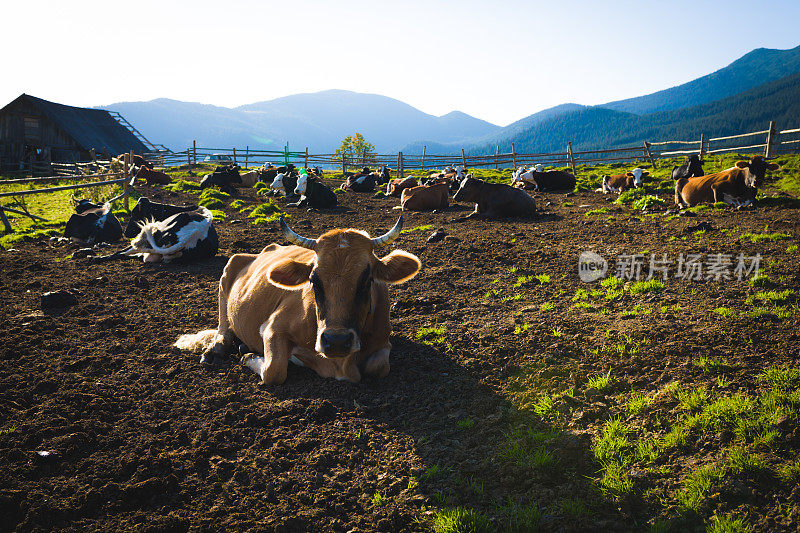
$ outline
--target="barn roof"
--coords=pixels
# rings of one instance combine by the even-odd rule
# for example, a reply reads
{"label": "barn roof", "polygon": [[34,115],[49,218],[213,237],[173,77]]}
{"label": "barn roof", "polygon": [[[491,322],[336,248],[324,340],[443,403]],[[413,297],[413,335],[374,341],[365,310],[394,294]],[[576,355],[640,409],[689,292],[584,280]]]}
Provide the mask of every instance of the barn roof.
{"label": "barn roof", "polygon": [[94,149],[99,152],[105,149],[110,154],[115,155],[133,150],[138,153],[143,153],[148,151],[147,147],[129,130],[116,121],[106,110],[84,108],[69,106],[48,101],[27,94],[23,94],[5,107],[10,106],[22,98],[39,109],[61,129],[74,139],[76,143],[86,150]]}

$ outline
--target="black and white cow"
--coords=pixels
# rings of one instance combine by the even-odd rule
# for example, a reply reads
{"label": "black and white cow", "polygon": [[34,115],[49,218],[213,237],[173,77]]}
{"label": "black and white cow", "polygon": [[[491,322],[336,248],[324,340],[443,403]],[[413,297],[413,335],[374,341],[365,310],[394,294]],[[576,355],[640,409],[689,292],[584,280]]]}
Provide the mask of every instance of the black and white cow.
{"label": "black and white cow", "polygon": [[356,192],[374,192],[379,176],[377,173],[371,173],[370,173],[353,176],[348,177],[342,188]]}
{"label": "black and white cow", "polygon": [[300,207],[307,206],[315,208],[328,208],[337,205],[338,201],[336,194],[328,187],[319,181],[314,179],[310,179],[306,174],[301,174],[297,181],[297,185],[293,192],[301,196],[299,201],[287,205],[295,207]]}
{"label": "black and white cow", "polygon": [[379,170],[379,179],[378,184],[383,185],[388,184],[391,180],[391,172],[387,165],[383,165]]}
{"label": "black and white cow", "polygon": [[143,196],[132,210],[126,227],[124,233],[124,237],[131,239],[140,233],[142,224],[155,221],[162,221],[178,213],[195,211],[198,209],[198,205],[179,206],[154,202]]}
{"label": "black and white cow", "polygon": [[109,259],[125,256],[141,256],[145,262],[168,262],[180,259],[184,262],[196,261],[212,257],[217,253],[219,245],[218,235],[213,226],[213,215],[206,207],[199,207],[196,211],[176,213],[162,221],[153,221],[141,224],[139,234],[132,239],[130,247],[114,254],[96,259]]}
{"label": "black and white cow", "polygon": [[282,196],[292,196],[297,185],[298,179],[297,175],[290,173],[278,173],[275,177],[270,186],[270,189]]}
{"label": "black and white cow", "polygon": [[111,243],[119,241],[123,234],[120,222],[112,212],[112,207],[109,202],[102,205],[93,203],[83,198],[76,206],[74,214],[70,216],[65,228],[64,236],[74,242],[90,245],[102,242]]}

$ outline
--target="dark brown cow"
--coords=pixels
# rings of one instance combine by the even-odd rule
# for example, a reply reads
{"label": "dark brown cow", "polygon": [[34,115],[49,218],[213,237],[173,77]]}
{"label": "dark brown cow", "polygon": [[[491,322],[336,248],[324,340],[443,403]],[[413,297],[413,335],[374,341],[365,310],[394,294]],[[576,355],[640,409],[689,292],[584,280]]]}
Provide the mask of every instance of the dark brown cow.
{"label": "dark brown cow", "polygon": [[172,182],[170,176],[163,172],[152,170],[146,166],[142,166],[136,174],[136,178],[146,180],[147,185],[158,184],[166,185]]}
{"label": "dark brown cow", "polygon": [[401,196],[401,206],[402,210],[418,211],[427,210],[432,210],[449,206],[449,188],[447,184],[443,183],[433,185],[413,187],[404,189]]}
{"label": "dark brown cow", "polygon": [[766,172],[776,170],[780,167],[775,163],[767,163],[762,156],[755,156],[749,161],[738,161],[734,167],[717,173],[704,176],[689,178],[681,178],[676,182],[675,195],[675,203],[681,207],[694,206],[703,203],[709,203],[724,202],[737,208],[749,206],[754,203],[757,190],[763,183]]}
{"label": "dark brown cow", "polygon": [[[134,153],[132,162],[135,167],[140,167],[144,166],[150,169],[154,169],[154,164],[148,161],[140,155]],[[122,161],[125,155],[126,154],[121,154],[116,158],[118,161]]]}
{"label": "dark brown cow", "polygon": [[418,186],[419,184],[416,179],[412,177],[406,178],[399,178],[391,180],[387,184],[386,195],[400,198],[404,189]]}
{"label": "dark brown cow", "polygon": [[454,201],[476,202],[475,211],[466,218],[499,218],[522,217],[535,217],[537,213],[534,199],[524,191],[506,184],[490,183],[474,178],[469,175],[462,182],[458,191],[454,197]]}
{"label": "dark brown cow", "polygon": [[643,178],[650,176],[650,172],[637,167],[631,171],[621,174],[608,176],[608,175],[603,176],[602,186],[601,190],[605,194],[613,192],[620,193],[630,189],[641,187],[643,184]]}
{"label": "dark brown cow", "polygon": [[397,249],[380,259],[375,252],[400,236],[403,221],[401,216],[394,227],[382,237],[370,238],[366,232],[353,229],[334,229],[313,240],[294,233],[280,218],[280,228],[293,246],[268,245],[260,254],[235,254],[229,260],[220,279],[218,300],[219,318],[218,328],[182,336],[175,344],[178,348],[203,353],[202,361],[208,363],[225,354],[236,336],[253,352],[246,355],[241,361],[258,374],[264,384],[279,384],[285,382],[289,361],[309,367],[322,377],[358,382],[363,374],[385,377],[389,371],[390,333],[388,284],[402,283],[414,277],[422,263],[412,254]]}

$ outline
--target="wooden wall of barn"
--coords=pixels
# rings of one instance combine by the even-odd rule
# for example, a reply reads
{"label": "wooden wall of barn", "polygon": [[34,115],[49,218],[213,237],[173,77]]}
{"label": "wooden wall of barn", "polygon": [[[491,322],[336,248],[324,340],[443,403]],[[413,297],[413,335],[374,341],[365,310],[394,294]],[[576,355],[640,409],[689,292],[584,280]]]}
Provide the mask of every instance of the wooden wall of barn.
{"label": "wooden wall of barn", "polygon": [[[35,161],[58,162],[69,163],[88,159],[89,153],[83,149],[40,110],[26,101],[18,101],[6,107],[0,114],[0,168],[12,169],[18,166],[21,161],[29,162],[32,154]],[[38,121],[38,128],[31,127]]]}

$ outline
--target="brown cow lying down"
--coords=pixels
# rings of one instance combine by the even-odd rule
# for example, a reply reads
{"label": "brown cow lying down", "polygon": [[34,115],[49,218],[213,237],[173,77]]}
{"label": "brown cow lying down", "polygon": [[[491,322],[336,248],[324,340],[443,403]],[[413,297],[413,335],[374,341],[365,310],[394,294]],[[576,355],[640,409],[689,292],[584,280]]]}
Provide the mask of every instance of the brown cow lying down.
{"label": "brown cow lying down", "polygon": [[387,184],[386,195],[399,198],[402,194],[403,190],[409,188],[418,186],[419,184],[416,179],[412,177],[406,178],[391,179]]}
{"label": "brown cow lying down", "polygon": [[476,202],[475,211],[466,217],[495,218],[526,217],[535,217],[537,213],[534,199],[523,190],[506,184],[490,183],[474,178],[469,175],[462,182],[460,187],[454,197],[454,201]]}
{"label": "brown cow lying down", "polygon": [[766,172],[776,170],[780,167],[775,163],[766,163],[762,156],[755,156],[749,161],[738,161],[734,167],[717,173],[704,176],[688,178],[682,178],[676,181],[675,196],[675,203],[681,207],[695,206],[701,203],[711,203],[722,202],[739,207],[751,206],[754,202],[757,190],[763,183]]}
{"label": "brown cow lying down", "polygon": [[447,207],[449,204],[449,186],[445,183],[433,184],[435,185],[413,187],[404,189],[401,196],[401,206],[402,210],[419,211],[430,210]]}
{"label": "brown cow lying down", "polygon": [[139,168],[135,178],[146,180],[147,185],[158,184],[166,185],[172,182],[170,176],[163,172],[152,170],[144,166]]}
{"label": "brown cow lying down", "polygon": [[621,174],[608,176],[608,175],[603,176],[602,186],[600,191],[606,194],[613,192],[620,193],[630,189],[641,187],[643,186],[643,178],[649,176],[650,172],[637,167],[631,171]]}
{"label": "brown cow lying down", "polygon": [[201,361],[208,363],[228,352],[235,336],[253,351],[242,358],[242,362],[259,375],[265,384],[279,384],[285,382],[289,362],[311,368],[320,376],[358,382],[363,374],[384,377],[389,373],[390,335],[388,284],[402,283],[414,277],[422,266],[417,256],[397,249],[380,259],[374,252],[401,236],[402,220],[401,216],[390,232],[372,239],[366,232],[354,229],[334,229],[315,239],[304,238],[291,230],[281,217],[279,225],[292,246],[269,245],[259,254],[235,254],[229,259],[219,283],[219,329],[184,335],[174,345],[181,349],[204,352]]}

